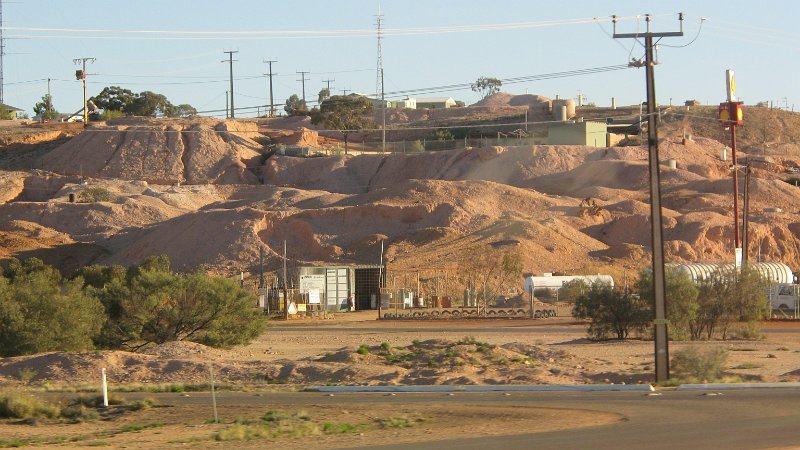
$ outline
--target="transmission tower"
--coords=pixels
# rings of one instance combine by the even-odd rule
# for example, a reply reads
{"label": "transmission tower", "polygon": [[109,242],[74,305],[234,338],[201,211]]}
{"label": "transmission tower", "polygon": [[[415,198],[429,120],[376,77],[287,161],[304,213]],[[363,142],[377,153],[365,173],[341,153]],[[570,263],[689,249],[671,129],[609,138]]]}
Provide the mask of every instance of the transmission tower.
{"label": "transmission tower", "polygon": [[382,116],[382,151],[385,151],[386,139],[386,109],[385,100],[384,77],[383,61],[382,54],[383,22],[383,16],[380,11],[380,4],[378,7],[378,13],[376,17],[377,51],[376,95],[376,99],[380,93]]}

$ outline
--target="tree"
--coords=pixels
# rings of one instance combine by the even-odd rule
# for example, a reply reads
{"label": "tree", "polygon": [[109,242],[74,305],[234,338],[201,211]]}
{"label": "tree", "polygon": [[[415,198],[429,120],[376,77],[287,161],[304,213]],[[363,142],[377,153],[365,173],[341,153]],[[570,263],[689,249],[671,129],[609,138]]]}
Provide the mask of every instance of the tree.
{"label": "tree", "polygon": [[354,131],[375,127],[373,117],[374,105],[368,98],[361,96],[333,96],[320,104],[319,112],[312,116],[312,123],[317,124],[324,124],[325,127],[332,130],[337,130],[342,133],[345,143],[345,153],[348,153],[348,135]]}
{"label": "tree", "polygon": [[329,89],[328,88],[324,88],[319,91],[318,96],[318,103],[320,104],[331,97],[331,94]]}
{"label": "tree", "polygon": [[587,292],[579,297],[573,310],[573,316],[582,319],[590,319],[591,323],[587,331],[591,338],[599,340],[609,339],[610,336],[614,336],[618,339],[627,339],[631,332],[642,332],[650,321],[652,313],[646,301],[631,293],[616,291],[609,285],[604,283],[593,283]]}
{"label": "tree", "polygon": [[[698,301],[698,288],[689,275],[684,273],[673,267],[666,267],[665,272],[665,283],[666,313],[669,324],[669,338],[676,340],[683,340],[691,337],[691,324],[696,319],[699,306]],[[648,271],[642,271],[638,283],[639,294],[652,308],[655,304],[652,286],[652,273]]]}
{"label": "tree", "polygon": [[509,281],[516,287],[516,282],[522,277],[523,265],[521,254],[515,250],[506,250],[489,248],[477,248],[463,258],[459,271],[465,279],[465,284],[476,290],[476,297],[486,305],[493,304],[498,295],[507,293]]}
{"label": "tree", "polygon": [[129,106],[127,106],[125,112],[137,116],[162,116],[171,117],[175,115],[176,108],[167,99],[164,95],[155,93],[150,91],[144,91],[136,96]]}
{"label": "tree", "polygon": [[120,348],[137,349],[152,343],[158,344],[178,340],[187,340],[215,346],[228,346],[247,342],[259,335],[263,327],[263,321],[253,307],[256,301],[252,293],[245,291],[235,282],[220,278],[215,278],[200,272],[187,275],[176,274],[171,271],[169,261],[165,256],[147,258],[140,266],[128,269],[124,278],[118,269],[107,270],[92,266],[81,271],[89,276],[90,287],[103,304],[108,318],[96,340],[98,346],[109,348]]}
{"label": "tree", "polygon": [[89,99],[97,105],[97,107],[107,111],[112,111],[127,112],[129,107],[133,102],[136,96],[132,91],[116,86],[109,86],[111,87],[106,87],[97,95]]}
{"label": "tree", "polygon": [[500,91],[500,87],[502,86],[502,82],[499,79],[491,77],[480,77],[475,82],[471,84],[471,89],[475,92],[480,94],[482,98],[485,98],[496,93]]}
{"label": "tree", "polygon": [[61,275],[54,269],[43,265],[40,260],[32,259],[16,266],[13,278],[0,277],[0,356],[15,356],[50,351],[82,351],[94,348],[92,339],[98,335],[104,319],[103,307],[96,297],[83,290],[83,280],[79,278],[71,280],[62,280]]}
{"label": "tree", "polygon": [[692,337],[697,339],[703,336],[708,339],[712,338],[717,331],[721,338],[726,340],[731,324],[737,321],[745,321],[751,326],[768,315],[768,300],[766,294],[766,281],[753,268],[744,267],[739,271],[729,269],[717,271],[699,284],[699,305],[697,318],[692,325]]}
{"label": "tree", "polygon": [[181,104],[175,107],[174,116],[179,117],[185,118],[190,117],[197,115],[197,109],[188,104]]}
{"label": "tree", "polygon": [[589,290],[589,285],[586,281],[579,279],[574,279],[563,284],[559,292],[559,300],[570,303],[575,303],[585,292]]}
{"label": "tree", "polygon": [[164,95],[149,91],[138,93],[116,86],[110,86],[103,89],[98,95],[91,98],[97,107],[104,111],[104,117],[108,118],[116,116],[108,112],[124,113],[128,115],[145,116],[188,117],[197,113],[196,109],[186,103],[175,107]]}
{"label": "tree", "polygon": [[36,115],[39,115],[42,120],[51,120],[58,116],[58,112],[54,109],[52,101],[52,97],[49,93],[43,96],[41,101],[36,103],[33,110]]}
{"label": "tree", "polygon": [[289,116],[307,115],[307,107],[305,101],[301,99],[295,94],[293,94],[286,100],[286,104],[284,109]]}

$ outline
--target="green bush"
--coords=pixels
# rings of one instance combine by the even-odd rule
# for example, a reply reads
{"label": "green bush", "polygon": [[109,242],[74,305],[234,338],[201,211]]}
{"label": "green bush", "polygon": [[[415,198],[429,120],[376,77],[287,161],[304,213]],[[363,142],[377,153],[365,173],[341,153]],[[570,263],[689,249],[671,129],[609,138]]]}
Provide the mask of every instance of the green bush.
{"label": "green bush", "polygon": [[[51,351],[86,351],[97,347],[136,349],[151,343],[161,343],[178,340],[187,340],[213,346],[224,347],[246,343],[260,334],[265,324],[262,316],[254,306],[256,302],[253,294],[242,289],[235,281],[213,277],[201,272],[185,275],[172,273],[167,257],[150,258],[138,267],[126,269],[120,266],[91,266],[83,268],[73,279],[63,279],[58,271],[33,258],[23,262],[12,258],[0,277],[0,356],[14,356]],[[31,381],[35,373],[20,373],[20,379]]]}
{"label": "green bush", "polygon": [[46,403],[32,396],[19,393],[5,392],[0,392],[0,418],[28,419],[29,418],[58,418],[62,412],[58,406]]}
{"label": "green bush", "polygon": [[423,152],[425,151],[425,147],[421,141],[417,140],[413,142],[408,146],[408,152]]}
{"label": "green bush", "polygon": [[672,377],[692,382],[700,382],[704,383],[717,381],[722,377],[727,361],[728,354],[726,350],[721,348],[717,348],[702,352],[692,347],[674,353],[670,368]]}
{"label": "green bush", "polygon": [[646,301],[628,292],[622,292],[613,290],[610,285],[602,283],[593,283],[585,294],[579,297],[573,310],[573,317],[592,320],[587,331],[591,338],[601,340],[613,337],[620,339],[627,339],[631,332],[642,332],[651,319],[651,312]]}
{"label": "green bush", "polygon": [[369,354],[370,352],[369,346],[365,344],[361,344],[363,345],[360,345],[357,351],[358,354],[365,355]]}
{"label": "green bush", "polygon": [[96,298],[85,291],[82,279],[63,280],[57,271],[48,267],[42,268],[41,261],[32,259],[19,266],[14,272],[10,281],[0,276],[0,356],[13,356],[52,351],[81,351],[94,348],[92,338],[98,334],[104,320],[103,306]]}
{"label": "green bush", "polygon": [[111,200],[112,196],[110,192],[106,189],[100,186],[97,186],[84,190],[79,193],[78,198],[79,202],[84,203],[106,202]]}
{"label": "green bush", "polygon": [[104,281],[103,288],[93,290],[105,306],[108,319],[96,342],[100,346],[110,348],[126,347],[135,349],[151,343],[157,344],[179,340],[186,340],[217,347],[226,347],[246,343],[259,335],[264,327],[263,317],[254,307],[256,300],[253,294],[243,289],[233,280],[213,277],[201,272],[186,275],[176,274],[169,269],[169,260],[164,257],[150,258],[137,268],[129,269],[123,278],[118,270],[96,276],[99,281]]}
{"label": "green bush", "polygon": [[[670,340],[686,340],[691,338],[692,323],[696,320],[699,306],[698,301],[699,290],[689,275],[679,271],[673,267],[665,267],[665,295],[668,300],[666,304],[666,314],[669,325],[668,331]],[[655,303],[652,286],[652,272],[646,271],[640,275],[638,283],[640,295],[653,307]]]}

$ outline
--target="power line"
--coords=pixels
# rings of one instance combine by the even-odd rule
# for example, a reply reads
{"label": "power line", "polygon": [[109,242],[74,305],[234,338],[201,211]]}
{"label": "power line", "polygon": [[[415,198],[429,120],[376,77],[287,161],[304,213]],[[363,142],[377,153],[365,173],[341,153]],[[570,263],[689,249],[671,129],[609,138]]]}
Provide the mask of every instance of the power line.
{"label": "power line", "polygon": [[[112,29],[108,28],[67,28],[45,27],[13,26],[3,28],[10,31],[48,32],[63,33],[75,33],[73,38],[90,39],[133,39],[156,40],[213,40],[234,39],[249,40],[283,38],[321,38],[344,37],[367,37],[374,36],[374,29],[312,30],[265,31],[259,30],[243,31],[239,30],[225,31],[149,30]],[[384,29],[384,34],[407,36],[416,35],[518,30],[593,23],[595,18],[584,18],[492,24],[402,28]],[[40,35],[20,36],[30,38],[71,38],[63,35]],[[617,21],[636,19],[640,16],[617,16]],[[104,33],[106,36],[88,36],[89,33]],[[651,15],[652,18],[671,14]]]}

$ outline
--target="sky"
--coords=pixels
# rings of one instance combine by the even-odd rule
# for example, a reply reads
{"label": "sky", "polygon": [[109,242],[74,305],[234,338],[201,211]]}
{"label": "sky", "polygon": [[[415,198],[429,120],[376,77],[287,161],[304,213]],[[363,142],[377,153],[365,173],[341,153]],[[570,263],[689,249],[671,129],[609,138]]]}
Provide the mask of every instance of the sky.
{"label": "sky", "polygon": [[[328,79],[333,95],[348,92],[375,93],[377,89],[377,42],[375,24],[379,8],[383,23],[382,53],[386,98],[403,98],[408,90],[429,89],[412,97],[450,96],[470,104],[481,98],[467,86],[481,76],[509,79],[529,77],[521,83],[505,83],[502,91],[566,98],[585,97],[585,102],[607,107],[615,97],[618,105],[638,104],[645,99],[645,69],[628,68],[569,77],[551,74],[627,64],[633,58],[644,58],[644,48],[632,39],[613,40],[611,15],[621,16],[616,28],[621,34],[645,30],[644,14],[651,14],[651,31],[679,31],[678,12],[684,12],[684,36],[661,39],[656,70],[656,93],[660,104],[681,104],[689,98],[711,105],[725,101],[725,69],[734,69],[738,96],[749,105],[763,100],[790,109],[800,105],[800,85],[797,80],[800,31],[794,30],[800,3],[793,0],[614,1],[464,0],[315,0],[294,1],[252,0],[108,0],[104,2],[80,2],[60,0],[2,0],[3,32],[5,39],[3,102],[31,113],[49,87],[57,111],[72,113],[82,108],[82,86],[75,78],[75,58],[96,58],[87,67],[89,97],[107,86],[119,86],[135,92],[152,91],[165,95],[173,104],[190,104],[205,115],[224,117],[229,79],[228,51],[234,51],[234,103],[237,117],[255,117],[269,101],[267,60],[273,60],[273,95],[279,110],[291,94],[303,95],[298,71],[307,71],[304,93],[311,106]],[[429,88],[457,85],[451,90]]]}

